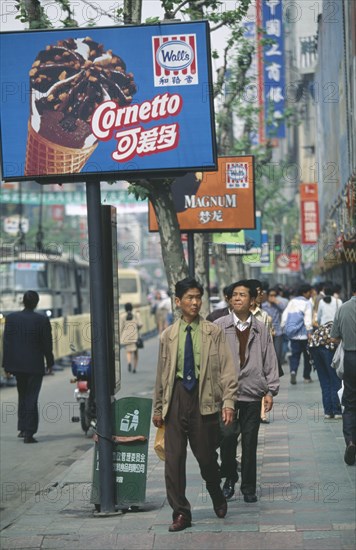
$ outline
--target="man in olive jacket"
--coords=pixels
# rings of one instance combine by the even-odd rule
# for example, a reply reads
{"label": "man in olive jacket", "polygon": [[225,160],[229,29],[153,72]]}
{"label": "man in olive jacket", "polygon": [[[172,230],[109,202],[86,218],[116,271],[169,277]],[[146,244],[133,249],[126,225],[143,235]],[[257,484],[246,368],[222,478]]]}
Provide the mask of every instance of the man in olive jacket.
{"label": "man in olive jacket", "polygon": [[[199,314],[202,302],[203,288],[195,279],[187,278],[175,284],[175,305],[181,310],[183,316],[161,334],[155,390],[153,422],[156,427],[165,426],[165,477],[168,502],[173,510],[173,521],[168,531],[180,531],[191,526],[191,506],[185,495],[186,485],[186,460],[188,439],[193,453],[199,464],[201,473],[212,500],[215,513],[220,519],[226,516],[227,504],[220,486],[220,475],[216,452],[219,442],[219,414],[222,405],[222,419],[225,424],[229,424],[233,419],[237,387],[237,378],[229,347],[225,342],[224,334],[216,325],[203,319]],[[188,353],[187,348],[188,340],[191,341],[192,370],[187,373]]]}
{"label": "man in olive jacket", "polygon": [[23,303],[25,307],[21,312],[17,312],[7,315],[5,323],[3,347],[3,367],[6,372],[14,374],[16,378],[19,401],[18,406],[18,426],[19,432],[18,437],[24,437],[24,443],[38,443],[33,436],[37,431],[39,422],[38,407],[37,402],[45,370],[45,358],[48,372],[50,372],[54,363],[54,359],[52,351],[52,339],[51,326],[48,318],[35,312],[39,299],[38,293],[30,290],[23,295]]}
{"label": "man in olive jacket", "polygon": [[[260,424],[261,401],[264,396],[265,412],[271,411],[273,404],[273,397],[279,392],[279,381],[278,364],[272,338],[269,329],[252,315],[250,311],[257,294],[256,289],[249,280],[242,280],[232,285],[230,302],[233,312],[229,315],[220,318],[214,321],[224,332],[233,355],[238,383],[237,399],[236,408],[239,416],[238,420],[240,424],[242,453],[241,470],[241,490],[245,502],[252,503],[257,501],[256,486],[257,452],[258,433]],[[221,470],[225,472],[226,478],[224,486],[224,493],[228,498],[234,494],[234,486],[238,478],[236,459],[237,436],[238,430],[229,430],[225,435],[223,428],[222,440],[220,445],[221,463]]]}

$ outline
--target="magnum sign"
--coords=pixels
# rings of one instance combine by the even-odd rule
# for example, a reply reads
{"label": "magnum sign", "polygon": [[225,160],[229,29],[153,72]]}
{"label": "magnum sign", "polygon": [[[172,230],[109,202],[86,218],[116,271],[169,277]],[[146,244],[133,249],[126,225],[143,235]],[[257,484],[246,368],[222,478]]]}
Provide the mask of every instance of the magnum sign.
{"label": "magnum sign", "polygon": [[[189,173],[184,176],[176,178],[172,185],[172,194],[181,232],[190,231],[203,232],[201,231],[215,232],[232,231],[242,229],[255,229],[254,163],[254,156],[246,156],[242,157],[218,157],[218,172],[201,172]],[[150,202],[149,207],[149,231],[159,231],[153,208]]]}

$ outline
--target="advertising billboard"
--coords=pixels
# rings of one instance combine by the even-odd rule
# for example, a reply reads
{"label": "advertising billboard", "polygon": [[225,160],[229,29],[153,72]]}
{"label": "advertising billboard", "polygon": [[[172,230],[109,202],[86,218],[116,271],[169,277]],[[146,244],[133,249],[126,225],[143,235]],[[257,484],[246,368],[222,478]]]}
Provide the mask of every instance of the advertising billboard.
{"label": "advertising billboard", "polygon": [[212,87],[209,27],[206,21],[102,28],[70,29],[0,33],[0,71],[2,98],[0,109],[2,176],[5,181],[30,179],[42,182],[84,181],[85,177],[100,174],[100,178],[148,175],[164,175],[190,170],[216,170],[216,149]]}
{"label": "advertising billboard", "polygon": [[[190,173],[175,179],[172,185],[172,192],[179,225],[181,231],[211,232],[234,231],[234,230],[255,228],[254,162],[254,156],[218,157],[218,172],[200,172]],[[149,231],[158,231],[158,225],[152,204],[149,204]]]}

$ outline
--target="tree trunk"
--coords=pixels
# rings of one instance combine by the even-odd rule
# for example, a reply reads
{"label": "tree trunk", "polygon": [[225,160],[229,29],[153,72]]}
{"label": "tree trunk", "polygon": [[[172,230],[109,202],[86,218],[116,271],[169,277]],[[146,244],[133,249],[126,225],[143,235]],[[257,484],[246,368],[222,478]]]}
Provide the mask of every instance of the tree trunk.
{"label": "tree trunk", "polygon": [[218,282],[219,290],[222,291],[223,287],[231,283],[232,281],[229,272],[227,268],[227,259],[226,246],[222,244],[214,244],[212,248],[213,250],[213,256],[215,261],[216,269],[216,273]]}
{"label": "tree trunk", "polygon": [[142,0],[124,0],[124,24],[140,24],[142,15]]}
{"label": "tree trunk", "polygon": [[210,312],[209,293],[209,283],[208,279],[209,271],[209,248],[208,250],[209,242],[209,234],[196,233],[194,236],[195,260],[195,271],[196,277],[203,286],[204,290],[203,301],[201,310],[201,314],[204,318]]}
{"label": "tree trunk", "polygon": [[42,8],[40,3],[39,0],[24,0],[24,6],[26,10],[28,18],[29,26],[30,29],[35,28],[39,28],[39,22],[41,21],[42,15]]}
{"label": "tree trunk", "polygon": [[171,190],[171,180],[154,180],[142,185],[148,190],[150,199],[152,203],[157,219],[161,243],[163,261],[167,277],[168,288],[174,295],[175,283],[189,275],[187,264],[185,260],[180,230],[174,205]]}

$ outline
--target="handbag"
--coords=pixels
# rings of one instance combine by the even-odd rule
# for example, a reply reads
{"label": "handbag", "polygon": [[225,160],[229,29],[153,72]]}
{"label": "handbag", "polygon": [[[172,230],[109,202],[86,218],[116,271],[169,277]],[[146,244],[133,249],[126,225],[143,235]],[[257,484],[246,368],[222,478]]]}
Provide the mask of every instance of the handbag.
{"label": "handbag", "polygon": [[308,343],[308,347],[314,347],[323,346],[330,350],[335,350],[337,346],[332,342],[331,337],[331,332],[333,323],[334,322],[330,321],[322,325],[315,329]]}
{"label": "handbag", "polygon": [[163,424],[162,426],[158,428],[156,433],[154,445],[154,449],[159,459],[163,461],[165,460],[164,438],[165,432],[165,427]]}
{"label": "handbag", "polygon": [[341,379],[343,379],[344,369],[344,347],[342,341],[341,341],[338,346],[335,352],[332,360],[331,365],[336,371],[337,376]]}
{"label": "handbag", "polygon": [[137,340],[136,345],[138,349],[143,349],[144,347],[143,339],[140,337],[138,337]]}

